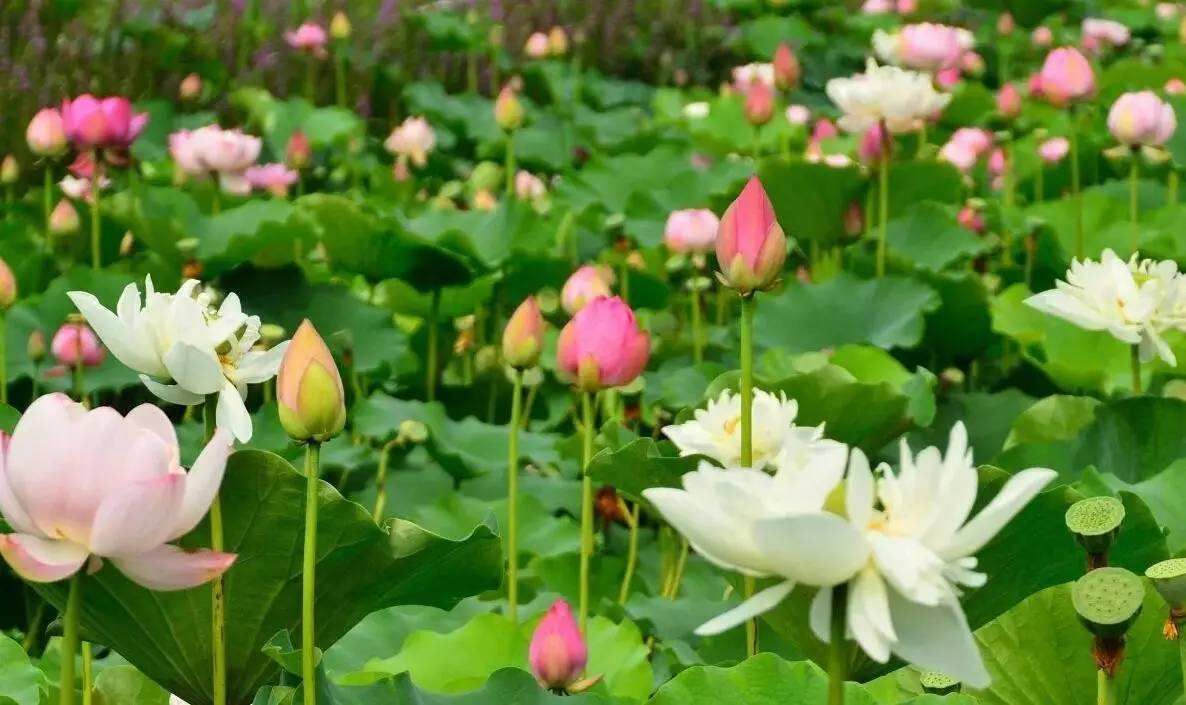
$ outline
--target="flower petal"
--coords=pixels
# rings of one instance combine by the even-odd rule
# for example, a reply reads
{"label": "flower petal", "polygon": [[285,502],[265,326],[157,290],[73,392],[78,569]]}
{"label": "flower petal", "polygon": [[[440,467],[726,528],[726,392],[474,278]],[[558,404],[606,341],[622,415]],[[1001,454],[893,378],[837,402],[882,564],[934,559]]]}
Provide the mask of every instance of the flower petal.
{"label": "flower petal", "polygon": [[264,352],[248,352],[239,359],[235,372],[235,381],[248,384],[259,384],[276,376],[282,359],[290,341],[285,341]]}
{"label": "flower petal", "polygon": [[859,448],[852,448],[848,468],[845,496],[846,512],[850,521],[857,526],[867,526],[871,520],[875,501],[875,487],[873,477],[867,457]]}
{"label": "flower petal", "polygon": [[955,679],[974,689],[984,689],[991,681],[959,603],[955,601],[932,607],[916,604],[904,598],[895,591],[889,590],[889,607],[898,638],[893,647],[894,653],[906,661],[922,668],[938,671]]}
{"label": "flower petal", "polygon": [[1031,468],[1020,472],[1008,480],[1005,485],[986,507],[954,534],[951,541],[939,552],[947,561],[976,553],[986,544],[1049,483],[1058,476],[1054,470],[1043,468]]}
{"label": "flower petal", "polygon": [[217,427],[229,430],[236,439],[243,444],[249,442],[252,436],[252,422],[239,391],[230,381],[226,381],[218,397],[216,412]]}
{"label": "flower petal", "polygon": [[176,516],[173,528],[165,540],[172,540],[188,533],[199,523],[210,507],[219,490],[224,474],[226,463],[233,444],[229,431],[219,428],[205,447],[186,476],[185,491],[180,509]]}
{"label": "flower petal", "polygon": [[193,406],[201,403],[205,400],[203,396],[189,391],[178,385],[169,385],[163,384],[143,373],[140,377],[141,381],[150,392],[164,401],[183,406]]}
{"label": "flower petal", "polygon": [[185,494],[186,476],[181,473],[170,473],[148,480],[134,483],[112,493],[103,501],[95,515],[90,538],[90,550],[96,555],[107,557],[137,555],[161,545],[168,536]]}
{"label": "flower petal", "polygon": [[88,551],[83,547],[70,541],[49,539],[27,534],[0,534],[0,553],[18,575],[27,581],[45,583],[61,580],[72,575],[80,569],[88,558]]}
{"label": "flower petal", "polygon": [[203,395],[215,393],[222,387],[225,380],[221,365],[212,350],[203,349],[186,342],[177,342],[169,349],[164,358],[165,365],[173,379],[184,389],[193,393]]}
{"label": "flower petal", "polygon": [[[161,375],[164,371],[161,361],[157,359],[151,346],[143,344],[129,325],[103,306],[93,294],[81,291],[72,291],[67,294],[90,326],[114,356],[127,366],[135,371],[147,374]],[[125,301],[133,296],[138,300],[138,291],[135,284],[129,284],[132,295],[127,287],[120,299],[121,309]]]}
{"label": "flower petal", "polygon": [[19,503],[8,481],[6,473],[6,460],[5,453],[0,452],[0,513],[12,528],[22,533],[35,533],[36,529],[34,524],[24,508]]}
{"label": "flower petal", "polygon": [[758,550],[777,573],[795,581],[817,586],[832,586],[848,580],[869,561],[870,549],[861,532],[841,517],[827,512],[757,520],[754,526],[754,540]]}
{"label": "flower petal", "polygon": [[138,555],[113,558],[112,563],[131,580],[151,590],[166,591],[186,589],[201,585],[224,573],[236,561],[237,555],[204,549],[190,552],[170,544],[164,544],[147,552]]}
{"label": "flower petal", "polygon": [[[693,492],[669,488],[652,488],[644,491],[645,498],[653,504],[673,527],[688,539],[691,546],[705,559],[722,568],[739,571],[752,576],[767,576],[747,531],[741,529],[714,506],[708,506]],[[690,481],[688,476],[702,471],[685,474],[685,482]],[[713,472],[731,472],[717,470]]]}
{"label": "flower petal", "polygon": [[787,597],[793,590],[796,584],[792,581],[784,581],[760,591],[737,607],[730,610],[712,619],[695,629],[695,634],[701,636],[710,636],[722,633],[773,609]]}
{"label": "flower petal", "polygon": [[125,418],[139,426],[153,433],[162,440],[168,448],[174,451],[172,455],[175,465],[179,460],[179,447],[175,429],[170,420],[160,408],[152,404],[141,404],[128,413]]}

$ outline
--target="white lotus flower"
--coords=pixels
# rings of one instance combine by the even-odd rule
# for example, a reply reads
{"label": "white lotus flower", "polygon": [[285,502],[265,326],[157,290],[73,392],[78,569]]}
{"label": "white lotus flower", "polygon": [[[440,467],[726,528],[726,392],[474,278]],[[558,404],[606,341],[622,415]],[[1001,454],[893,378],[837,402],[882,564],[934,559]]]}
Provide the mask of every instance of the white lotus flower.
{"label": "white lotus flower", "polygon": [[217,394],[216,418],[218,427],[227,429],[241,442],[249,441],[252,434],[251,420],[244,403],[248,384],[261,383],[275,376],[288,343],[284,342],[266,351],[251,350],[259,338],[260,319],[243,314],[237,294],[228,294],[217,311],[212,307],[209,293],[198,293],[199,281],[188,279],[174,295],[156,292],[148,276],[143,306],[137,285],[129,284],[123,291],[114,312],[107,310],[90,292],[72,291],[68,295],[112,354],[128,367],[140,373],[141,380],[152,393],[167,402],[188,406],[202,403],[208,395]]}
{"label": "white lotus flower", "polygon": [[843,130],[860,135],[882,121],[893,134],[917,130],[929,119],[944,109],[952,96],[936,91],[929,75],[892,66],[880,66],[870,57],[865,73],[846,78],[832,78],[826,85],[827,96],[845,113],[838,121]]}
{"label": "white lotus flower", "polygon": [[754,83],[759,83],[774,89],[776,82],[775,78],[776,74],[773,63],[769,62],[756,62],[734,67],[732,71],[733,84],[738,91],[745,94]]}
{"label": "white lotus flower", "polygon": [[[847,592],[848,633],[872,659],[885,664],[892,654],[921,667],[940,671],[975,688],[987,687],[989,679],[959,601],[963,587],[981,587],[988,577],[976,571],[976,554],[1057,475],[1052,469],[1032,468],[1016,473],[976,516],[968,519],[977,496],[978,478],[964,425],[958,422],[951,431],[946,456],[932,446],[913,456],[904,439],[901,444],[900,469],[896,475],[884,464],[877,482],[859,450],[853,450],[845,493],[846,513],[868,558],[852,577]],[[755,528],[763,551],[782,546],[789,560],[820,561],[822,555],[817,543],[845,557],[861,550],[854,546],[839,546],[835,539],[814,538],[804,542],[800,527],[761,520]],[[812,604],[811,623],[816,634],[827,641],[833,591],[821,589]]]}
{"label": "white lotus flower", "polygon": [[[784,580],[761,591],[737,607],[705,623],[695,631],[702,635],[717,634],[776,607],[799,583],[826,586],[842,583],[868,561],[868,550],[856,529],[837,515],[822,511],[825,502],[843,479],[847,454],[845,446],[835,443],[805,455],[799,465],[782,469],[774,475],[748,468],[719,469],[706,462],[682,477],[683,489],[655,488],[644,490],[644,495],[701,556],[718,566],[754,577],[780,576]],[[807,551],[791,551],[790,545],[775,546],[764,540],[762,525],[776,521],[779,529],[794,533],[793,540],[782,534],[781,539],[813,543],[818,560],[799,560]]]}
{"label": "white lotus flower", "polygon": [[[741,397],[724,389],[716,400],[710,400],[705,409],[697,409],[692,419],[683,424],[665,426],[662,431],[678,448],[682,456],[699,454],[713,459],[723,466],[729,467],[741,465],[741,442],[740,427]],[[822,438],[823,428],[800,427],[793,425],[798,411],[797,401],[786,399],[784,392],[777,395],[762,390],[754,389],[752,440],[753,467],[761,469],[774,462],[788,446],[819,442],[830,444],[837,443]]]}
{"label": "white lotus flower", "polygon": [[1168,329],[1186,329],[1186,282],[1173,261],[1137,260],[1135,255],[1126,263],[1110,249],[1104,251],[1099,262],[1088,260],[1074,260],[1065,281],[1057,281],[1056,288],[1029,297],[1025,302],[1031,307],[1069,321],[1082,328],[1095,331],[1106,331],[1122,342],[1139,346],[1142,361],[1147,362],[1158,356],[1168,364],[1176,366],[1176,357],[1161,335]]}

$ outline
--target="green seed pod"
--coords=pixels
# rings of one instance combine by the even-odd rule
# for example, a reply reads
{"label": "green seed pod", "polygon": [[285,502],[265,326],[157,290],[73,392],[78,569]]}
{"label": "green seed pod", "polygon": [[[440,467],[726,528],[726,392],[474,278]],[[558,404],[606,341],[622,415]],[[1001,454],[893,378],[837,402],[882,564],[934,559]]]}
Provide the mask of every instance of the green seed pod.
{"label": "green seed pod", "polygon": [[1140,577],[1122,568],[1106,567],[1091,571],[1077,581],[1072,588],[1072,601],[1082,623],[1092,634],[1101,639],[1120,639],[1140,615],[1146,588]]}
{"label": "green seed pod", "polygon": [[1146,577],[1152,581],[1155,588],[1162,597],[1171,607],[1180,609],[1186,605],[1186,558],[1177,558],[1162,561],[1151,566],[1145,572]]}
{"label": "green seed pod", "polygon": [[1086,551],[1093,555],[1106,555],[1118,534],[1125,515],[1125,509],[1122,501],[1110,496],[1100,496],[1085,499],[1077,502],[1068,509],[1065,516],[1066,525]]}
{"label": "green seed pod", "polygon": [[923,671],[920,675],[920,683],[924,692],[933,694],[944,695],[954,693],[958,693],[960,689],[960,682],[942,673],[935,671]]}

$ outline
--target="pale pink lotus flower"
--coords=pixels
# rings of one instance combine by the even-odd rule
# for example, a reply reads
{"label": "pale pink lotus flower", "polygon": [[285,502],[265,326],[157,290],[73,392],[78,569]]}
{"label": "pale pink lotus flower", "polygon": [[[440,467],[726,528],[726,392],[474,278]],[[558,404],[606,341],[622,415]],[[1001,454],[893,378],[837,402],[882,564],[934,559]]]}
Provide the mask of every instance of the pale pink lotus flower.
{"label": "pale pink lotus flower", "polygon": [[75,321],[67,321],[57,331],[51,340],[51,351],[58,363],[72,368],[81,363],[84,367],[95,367],[101,364],[106,356],[106,351],[91,328],[86,323]]}
{"label": "pale pink lotus flower", "polygon": [[553,603],[535,629],[529,647],[529,660],[532,672],[541,686],[550,690],[563,692],[581,678],[587,664],[588,650],[583,636],[567,602],[561,599]]}
{"label": "pale pink lotus flower", "polygon": [[315,22],[305,22],[295,30],[289,30],[284,33],[285,42],[292,48],[319,58],[323,58],[327,55],[326,48],[328,41],[328,35],[325,29]]}
{"label": "pale pink lotus flower", "polygon": [[134,113],[130,101],[123,97],[98,98],[89,94],[85,94],[72,99],[64,100],[60,111],[66,136],[77,150],[86,151],[102,148],[127,149],[139,135],[148,121],[148,113]]}
{"label": "pale pink lotus flower", "polygon": [[629,384],[641,374],[647,363],[650,353],[649,335],[640,327],[631,308],[621,298],[601,296],[587,303],[565,326],[559,335],[557,347],[557,374],[582,391],[590,392]]}
{"label": "pale pink lotus flower", "polygon": [[244,133],[238,129],[223,129],[217,125],[208,125],[192,131],[182,130],[169,135],[170,153],[178,167],[188,175],[200,177],[212,174],[217,175],[221,189],[226,192],[239,195],[249,194],[252,186],[246,177],[246,169],[254,164],[262,148],[262,139]]}
{"label": "pale pink lotus flower", "polygon": [[906,25],[894,33],[878,30],[873,35],[874,50],[883,61],[915,70],[934,72],[959,67],[964,54],[972,49],[974,42],[973,36],[968,30],[952,26],[928,22]]}
{"label": "pale pink lotus flower", "polygon": [[1090,43],[1097,50],[1107,46],[1116,47],[1125,45],[1129,42],[1131,35],[1129,28],[1120,22],[1097,18],[1085,18],[1082,23],[1083,40],[1086,47]]}
{"label": "pale pink lotus flower", "polygon": [[1035,47],[1042,48],[1048,48],[1053,42],[1053,31],[1047,26],[1043,25],[1034,29],[1031,35],[1031,41]]}
{"label": "pale pink lotus flower", "polygon": [[735,67],[732,70],[733,87],[739,93],[746,94],[754,83],[761,84],[771,89],[776,87],[776,75],[773,63],[769,62],[755,62]]}
{"label": "pale pink lotus flower", "polygon": [[57,157],[63,155],[67,148],[67,138],[61,114],[56,108],[44,108],[37,112],[28,125],[26,131],[26,140],[30,150],[34,155],[42,157]]}
{"label": "pale pink lotus flower", "polygon": [[407,117],[398,127],[396,127],[384,142],[384,148],[391,154],[408,158],[416,167],[423,167],[426,163],[428,154],[432,152],[436,144],[435,132],[426,118],[416,116]]}
{"label": "pale pink lotus flower", "polygon": [[776,283],[781,275],[786,256],[786,239],[784,231],[778,222],[772,205],[758,177],[754,176],[747,183],[740,194],[727,209],[721,219],[715,246],[722,283],[744,294],[767,289]]}
{"label": "pale pink lotus flower", "polygon": [[803,105],[799,104],[792,104],[786,108],[785,115],[787,121],[793,125],[804,126],[809,122],[811,115],[810,109]]}
{"label": "pale pink lotus flower", "polygon": [[1174,96],[1186,94],[1186,82],[1179,78],[1174,77],[1167,80],[1163,89],[1168,95],[1172,95]]}
{"label": "pale pink lotus flower", "polygon": [[615,277],[612,270],[607,267],[599,265],[584,265],[576,270],[565,283],[561,292],[561,305],[569,315],[574,315],[595,298],[610,296]]}
{"label": "pale pink lotus flower", "polygon": [[713,248],[719,225],[719,218],[709,209],[685,209],[670,212],[665,225],[664,243],[671,252],[684,254],[705,253]]}
{"label": "pale pink lotus flower", "polygon": [[526,201],[531,201],[536,200],[545,196],[547,192],[547,188],[543,180],[536,176],[525,170],[520,170],[515,174],[514,185],[514,190],[517,198]]}
{"label": "pale pink lotus flower", "polygon": [[1064,137],[1054,137],[1043,142],[1039,145],[1038,150],[1039,157],[1048,164],[1056,164],[1064,159],[1069,152],[1070,147],[1070,143],[1068,139]]}
{"label": "pale pink lotus flower", "polygon": [[253,189],[265,190],[277,198],[287,198],[290,187],[298,181],[300,175],[297,171],[290,169],[282,163],[269,163],[248,167],[245,172],[245,177]]}
{"label": "pale pink lotus flower", "polygon": [[1114,138],[1122,144],[1133,147],[1146,145],[1151,146],[1162,146],[1173,136],[1176,129],[1176,116],[1172,107],[1151,91],[1145,91],[1125,93],[1119,97],[1110,109],[1107,120],[1108,128]]}
{"label": "pale pink lotus flower", "polygon": [[549,56],[551,49],[548,34],[538,31],[530,35],[524,45],[524,53],[529,57],[533,59],[542,59]]}
{"label": "pale pink lotus flower", "polygon": [[1038,75],[1038,86],[1041,96],[1057,107],[1063,107],[1070,103],[1088,98],[1095,92],[1095,77],[1090,62],[1077,50],[1070,47],[1063,47],[1054,50],[1048,54]]}
{"label": "pale pink lotus flower", "polygon": [[1014,83],[1010,82],[1001,87],[996,96],[996,100],[997,112],[1003,117],[1009,119],[1015,118],[1020,114],[1022,106],[1022,99],[1021,94]]}
{"label": "pale pink lotus flower", "polygon": [[200,585],[227,571],[236,555],[203,549],[187,550],[169,543],[189,533],[202,519],[219,490],[231,444],[230,436],[220,428],[202,451],[188,474],[181,466],[178,442],[172,423],[158,407],[146,404],[136,407],[126,417],[107,407],[89,410],[57,392],[35,399],[18,422],[6,451],[0,457],[0,511],[15,533],[0,535],[0,554],[23,579],[33,582],[54,582],[68,578],[86,566],[93,572],[107,560],[132,581],[153,590],[178,590]]}

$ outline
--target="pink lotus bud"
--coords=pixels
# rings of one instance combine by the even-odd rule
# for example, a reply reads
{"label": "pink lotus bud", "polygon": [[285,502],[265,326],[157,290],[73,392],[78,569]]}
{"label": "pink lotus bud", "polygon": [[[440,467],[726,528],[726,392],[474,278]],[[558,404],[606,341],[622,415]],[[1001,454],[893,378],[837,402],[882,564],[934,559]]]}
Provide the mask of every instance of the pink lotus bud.
{"label": "pink lotus bud", "polygon": [[514,189],[517,198],[521,200],[530,201],[541,198],[546,195],[547,189],[542,179],[524,170],[519,170],[516,174],[514,182]]}
{"label": "pink lotus bud", "polygon": [[288,190],[299,178],[298,172],[290,169],[283,164],[277,163],[270,163],[263,165],[248,167],[245,172],[245,177],[252,188],[265,190],[277,198],[287,198]]}
{"label": "pink lotus bud", "polygon": [[719,226],[719,218],[709,209],[687,209],[671,212],[665,224],[664,242],[669,250],[675,253],[705,253],[713,247]]}
{"label": "pink lotus bud", "polygon": [[849,204],[843,215],[843,225],[845,233],[850,237],[854,237],[863,233],[865,217],[863,205],[860,201],[854,201]]}
{"label": "pink lotus bud", "polygon": [[1186,82],[1179,78],[1175,77],[1167,80],[1164,86],[1164,91],[1169,95],[1174,95],[1174,96],[1186,94]]}
{"label": "pink lotus bud", "polygon": [[1066,138],[1062,137],[1054,137],[1043,142],[1039,145],[1038,152],[1041,159],[1048,164],[1056,164],[1066,157],[1069,152],[1070,144]]}
{"label": "pink lotus bud", "polygon": [[897,0],[896,7],[898,14],[903,15],[909,15],[918,11],[918,4],[917,0]]}
{"label": "pink lotus bud", "polygon": [[772,61],[776,85],[780,90],[789,90],[798,85],[801,75],[801,67],[798,59],[789,45],[784,42],[779,44]]}
{"label": "pink lotus bud", "polygon": [[26,353],[29,358],[35,365],[39,365],[45,357],[47,350],[46,342],[44,333],[39,329],[34,329],[30,334],[26,344]]}
{"label": "pink lotus bud", "polygon": [[599,297],[607,297],[611,295],[611,287],[614,281],[613,271],[606,267],[595,265],[584,265],[574,272],[565,283],[561,292],[561,305],[569,315],[574,315],[581,310],[592,300]]}
{"label": "pink lotus bud", "polygon": [[0,163],[0,184],[10,185],[15,183],[19,179],[20,171],[19,163],[13,155],[9,154],[4,156]]}
{"label": "pink lotus bud", "polygon": [[94,367],[100,365],[105,358],[106,351],[91,328],[86,323],[79,321],[67,321],[58,330],[51,340],[51,352],[59,364],[72,368],[81,363],[84,367]]}
{"label": "pink lotus bud", "polygon": [[503,357],[507,364],[519,369],[536,366],[544,344],[544,337],[546,325],[535,297],[530,295],[517,307],[503,330],[502,345]]}
{"label": "pink lotus bud", "polygon": [[786,118],[791,125],[804,126],[809,122],[811,114],[810,109],[803,105],[797,104],[792,104],[786,110]]}
{"label": "pink lotus bud", "polygon": [[13,272],[5,260],[0,259],[0,310],[7,310],[14,304],[18,294],[18,286]]}
{"label": "pink lotus bud", "polygon": [[774,112],[774,91],[764,83],[752,83],[745,96],[744,112],[747,119],[752,125],[759,126],[764,125],[772,119]]}
{"label": "pink lotus bud", "polygon": [[907,25],[900,30],[893,45],[884,47],[886,53],[894,55],[901,65],[918,70],[935,71],[959,67],[962,56],[971,49],[973,42],[972,36],[967,30],[947,25],[927,22]]}
{"label": "pink lotus bud", "polygon": [[26,131],[26,140],[30,150],[34,155],[42,157],[58,157],[65,153],[67,146],[67,140],[60,112],[53,108],[45,108],[37,112],[29,124]]}
{"label": "pink lotus bud", "polygon": [[1027,89],[1028,95],[1032,98],[1041,98],[1043,94],[1041,82],[1041,73],[1033,73],[1027,81]]}
{"label": "pink lotus bud", "polygon": [[984,232],[985,223],[982,214],[975,208],[969,205],[965,205],[960,211],[957,217],[957,221],[959,225],[972,232],[978,234]]}
{"label": "pink lotus bud", "polygon": [[755,176],[750,179],[738,197],[727,209],[721,220],[716,242],[716,253],[723,283],[744,295],[750,295],[753,291],[769,289],[779,279],[786,256],[786,238],[783,230],[777,221],[773,207],[759,179]]}
{"label": "pink lotus bud", "polygon": [[565,30],[562,26],[557,25],[552,27],[549,31],[548,36],[549,51],[553,56],[560,57],[568,54],[569,43],[568,36]]}
{"label": "pink lotus bud", "polygon": [[327,345],[307,319],[301,323],[284,353],[276,381],[276,394],[281,424],[290,437],[298,441],[325,441],[337,435],[344,427],[346,416],[344,389],[337,366]]}
{"label": "pink lotus bud", "polygon": [[811,137],[812,142],[818,142],[838,136],[839,132],[835,124],[830,120],[826,118],[821,118],[815,123]]}
{"label": "pink lotus bud", "polygon": [[135,114],[128,99],[120,97],[97,98],[88,94],[64,101],[61,110],[63,125],[67,138],[79,151],[87,151],[99,148],[127,149],[139,135],[148,121],[147,113]]}
{"label": "pink lotus bud", "polygon": [[289,138],[286,146],[285,161],[290,167],[299,171],[304,169],[309,165],[311,158],[311,146],[307,137],[303,131],[298,129],[293,132]]}
{"label": "pink lotus bud", "polygon": [[1054,50],[1048,54],[1040,72],[1040,89],[1043,97],[1057,107],[1062,107],[1071,102],[1082,100],[1091,96],[1095,89],[1095,80],[1092,68],[1088,60],[1077,50],[1068,46]]}
{"label": "pink lotus bud", "polygon": [[952,139],[945,143],[939,153],[939,158],[953,165],[960,171],[966,174],[974,167],[978,159],[978,154],[970,144]]}
{"label": "pink lotus bud", "polygon": [[198,99],[202,94],[203,83],[200,75],[196,73],[190,73],[180,82],[178,92],[179,98],[183,101],[193,101]]}
{"label": "pink lotus bud", "polygon": [[79,214],[69,200],[61,199],[52,211],[49,220],[49,228],[52,233],[59,236],[72,234],[78,231],[80,224]]}
{"label": "pink lotus bud", "polygon": [[529,659],[533,674],[542,687],[555,691],[564,691],[581,677],[587,664],[587,647],[567,602],[561,599],[554,602],[534,631],[529,649]]}
{"label": "pink lotus bud", "polygon": [[326,30],[318,24],[311,22],[305,22],[295,30],[289,30],[284,33],[285,40],[291,48],[309,54],[318,58],[324,58],[326,54],[325,47],[328,41],[328,36]]}
{"label": "pink lotus bud", "polygon": [[580,390],[589,392],[629,384],[641,374],[649,358],[650,343],[648,334],[640,328],[630,307],[618,297],[599,297],[591,301],[574,316],[562,330],[558,339],[557,370],[560,377],[572,383]]}
{"label": "pink lotus bud", "polygon": [[528,38],[524,46],[524,53],[529,57],[533,59],[540,59],[545,58],[549,55],[550,49],[549,42],[547,34],[540,32],[534,32]]}
{"label": "pink lotus bud", "polygon": [[1053,31],[1048,27],[1044,25],[1035,28],[1031,34],[1031,40],[1034,46],[1040,48],[1047,48],[1053,43]]}
{"label": "pink lotus bud", "polygon": [[509,84],[503,86],[494,104],[494,115],[496,123],[505,131],[513,131],[521,127],[524,117],[524,110],[513,87]]}
{"label": "pink lotus bud", "polygon": [[1020,93],[1015,84],[1010,82],[1001,87],[997,94],[996,99],[997,110],[1000,115],[1007,119],[1011,119],[1015,118],[1020,114],[1022,105],[1022,98]]}
{"label": "pink lotus bud", "polygon": [[981,128],[959,128],[952,134],[951,141],[961,143],[967,146],[979,157],[987,153],[993,145],[994,139],[993,134],[986,130]]}
{"label": "pink lotus bud", "polygon": [[987,162],[988,173],[993,176],[999,176],[1003,174],[1007,165],[1004,149],[996,148],[991,153]]}
{"label": "pink lotus bud", "polygon": [[1011,13],[1007,12],[1004,12],[998,17],[996,26],[998,34],[1005,36],[1011,35],[1015,29],[1016,25],[1015,21]]}
{"label": "pink lotus bud", "polygon": [[978,52],[973,51],[969,51],[964,53],[959,62],[959,67],[963,73],[971,76],[978,77],[982,75],[986,67],[984,59]]}
{"label": "pink lotus bud", "polygon": [[1169,140],[1176,128],[1176,117],[1173,108],[1151,91],[1141,91],[1122,94],[1111,107],[1107,121],[1109,132],[1122,144],[1135,147],[1143,145],[1160,146]]}
{"label": "pink lotus bud", "polygon": [[887,154],[888,146],[888,137],[880,122],[876,122],[865,131],[862,135],[857,149],[858,157],[862,163],[869,165],[881,163]]}

